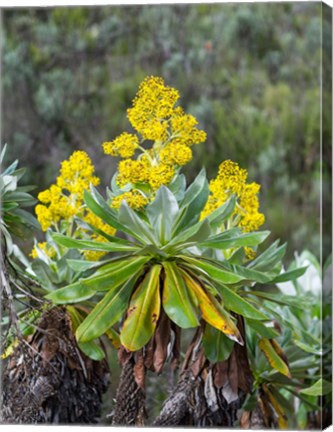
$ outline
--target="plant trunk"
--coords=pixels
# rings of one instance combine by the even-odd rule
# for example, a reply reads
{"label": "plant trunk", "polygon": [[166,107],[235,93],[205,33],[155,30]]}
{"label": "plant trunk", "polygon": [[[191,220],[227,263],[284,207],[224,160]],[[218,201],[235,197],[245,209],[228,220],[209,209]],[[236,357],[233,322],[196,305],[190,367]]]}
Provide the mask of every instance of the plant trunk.
{"label": "plant trunk", "polygon": [[18,346],[3,366],[3,394],[2,421],[8,423],[44,423],[61,424],[84,423],[98,423],[101,413],[102,395],[107,389],[109,373],[106,361],[96,362],[85,356],[79,349],[72,331],[70,318],[65,308],[57,307],[44,313],[38,322],[34,334],[27,339],[21,339]]}
{"label": "plant trunk", "polygon": [[[178,382],[173,392],[165,402],[159,415],[152,425],[157,426],[181,426],[208,427],[212,426],[233,427],[238,417],[238,411],[241,407],[246,394],[251,391],[253,377],[248,362],[246,346],[235,345],[230,357],[226,360],[212,365],[206,358],[201,343],[203,329],[199,328],[185,356]],[[244,341],[245,339],[245,332],[243,319],[239,315],[237,324]]]}

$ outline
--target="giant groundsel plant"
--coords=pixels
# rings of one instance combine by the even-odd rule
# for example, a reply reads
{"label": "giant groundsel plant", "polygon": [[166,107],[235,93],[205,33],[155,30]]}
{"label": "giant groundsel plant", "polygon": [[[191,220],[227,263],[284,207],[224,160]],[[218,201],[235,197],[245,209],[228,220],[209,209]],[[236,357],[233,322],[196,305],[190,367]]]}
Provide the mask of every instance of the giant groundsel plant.
{"label": "giant groundsel plant", "polygon": [[[235,227],[219,232],[222,222],[227,225],[238,201],[234,195],[207,216],[202,217],[202,211],[208,201],[209,189],[204,169],[190,186],[186,188],[183,175],[179,175],[170,185],[159,188],[153,201],[141,212],[136,212],[124,201],[118,210],[111,208],[92,185],[90,193],[85,191],[85,203],[93,213],[124,237],[112,236],[98,231],[108,241],[100,242],[74,239],[54,232],[53,238],[59,245],[76,249],[117,253],[116,257],[97,262],[69,260],[68,264],[81,273],[81,277],[74,283],[51,293],[46,297],[57,304],[79,303],[92,299],[96,304],[78,327],[76,333],[77,339],[82,342],[91,341],[101,336],[121,320],[120,339],[122,345],[129,351],[136,351],[145,346],[153,336],[160,317],[165,313],[173,324],[183,329],[198,327],[201,319],[207,323],[203,341],[208,358],[214,350],[212,346],[219,338],[212,337],[212,332],[218,331],[221,335],[221,343],[226,343],[231,353],[233,342],[243,345],[244,341],[237,327],[235,314],[243,316],[262,337],[261,348],[275,358],[280,356],[277,344],[270,341],[276,333],[266,324],[273,318],[260,304],[260,298],[252,288],[257,284],[275,283],[297,277],[304,272],[303,268],[281,274],[281,259],[286,248],[275,243],[251,261],[244,261],[244,247],[258,247],[269,235],[268,231],[244,232]],[[287,375],[287,367],[280,358],[274,365]],[[224,258],[223,252],[227,252],[228,259]]]}

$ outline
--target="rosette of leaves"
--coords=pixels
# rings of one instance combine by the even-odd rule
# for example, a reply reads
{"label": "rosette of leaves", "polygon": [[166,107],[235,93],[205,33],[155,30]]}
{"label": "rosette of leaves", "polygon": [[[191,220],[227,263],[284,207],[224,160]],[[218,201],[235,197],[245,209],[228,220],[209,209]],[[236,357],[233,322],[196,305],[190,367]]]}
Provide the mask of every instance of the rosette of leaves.
{"label": "rosette of leaves", "polygon": [[[282,429],[292,428],[297,429],[309,429],[309,423],[325,417],[331,406],[331,383],[326,379],[330,376],[331,358],[330,346],[331,334],[331,327],[325,330],[326,320],[330,320],[331,311],[330,307],[321,309],[322,276],[320,264],[312,253],[305,251],[292,262],[288,270],[292,270],[307,265],[307,270],[303,276],[296,280],[272,286],[270,290],[261,290],[256,293],[263,298],[265,308],[269,310],[275,321],[275,327],[270,328],[277,338],[273,341],[262,338],[248,324],[247,340],[248,353],[252,372],[255,378],[252,394],[248,396],[243,406],[244,413],[241,419],[241,426],[245,428],[251,428],[251,419],[260,413],[266,429],[276,425]],[[280,356],[274,354],[275,349],[279,352]],[[252,323],[246,319],[246,324]],[[269,358],[269,365],[265,359]],[[257,413],[253,414],[256,409]]]}
{"label": "rosette of leaves", "polygon": [[[123,202],[119,210],[112,209],[94,187],[85,192],[85,202],[89,209],[120,233],[127,235],[128,239],[109,235],[98,230],[109,242],[101,243],[95,241],[75,240],[60,234],[52,233],[54,241],[67,248],[105,251],[118,254],[99,262],[90,262],[79,260],[68,260],[68,264],[74,269],[81,272],[81,277],[74,283],[48,294],[47,298],[57,304],[84,303],[91,298],[96,304],[78,327],[76,333],[77,339],[82,342],[92,341],[107,332],[122,319],[120,342],[129,351],[138,351],[152,339],[162,314],[166,315],[172,324],[184,329],[198,327],[201,321],[206,323],[204,341],[207,357],[217,361],[228,356],[226,352],[216,354],[216,339],[211,337],[211,332],[218,332],[222,343],[229,340],[228,350],[230,354],[234,342],[244,343],[236,324],[235,314],[250,319],[257,332],[267,334],[265,323],[272,318],[259,307],[260,299],[256,297],[247,300],[239,291],[246,292],[256,284],[274,283],[301,275],[305,269],[297,269],[280,275],[284,250],[275,243],[251,262],[244,264],[244,247],[256,247],[270,235],[268,231],[243,233],[235,227],[217,234],[217,227],[233,213],[236,201],[232,196],[226,203],[204,219],[200,216],[208,197],[209,191],[205,173],[203,169],[193,183],[186,189],[184,175],[180,175],[167,187],[160,187],[152,203],[142,212],[136,212]],[[219,252],[225,249],[234,250],[229,259],[222,259]]]}
{"label": "rosette of leaves", "polygon": [[[0,229],[5,241],[6,248],[6,252],[9,256],[15,250],[17,251],[17,247],[15,248],[13,243],[12,236],[20,238],[27,238],[31,233],[31,229],[38,229],[39,225],[37,221],[28,211],[24,210],[24,207],[30,207],[34,205],[36,201],[29,193],[35,186],[20,186],[19,183],[25,172],[25,168],[18,168],[18,160],[14,160],[4,171],[0,173],[0,196],[1,206]],[[6,151],[6,144],[1,152],[0,159],[0,164],[2,167]]]}

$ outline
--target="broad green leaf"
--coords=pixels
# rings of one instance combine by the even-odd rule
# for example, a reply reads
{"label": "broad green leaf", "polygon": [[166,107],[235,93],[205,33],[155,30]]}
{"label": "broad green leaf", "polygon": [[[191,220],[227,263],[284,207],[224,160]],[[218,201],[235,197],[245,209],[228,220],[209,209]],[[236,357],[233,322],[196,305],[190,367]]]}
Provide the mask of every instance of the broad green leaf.
{"label": "broad green leaf", "polygon": [[150,257],[138,257],[134,259],[130,259],[122,261],[115,263],[108,264],[98,270],[91,276],[87,278],[83,278],[78,281],[83,285],[94,289],[97,291],[102,291],[111,289],[122,284],[127,281],[130,277],[143,270],[144,265],[150,260]]}
{"label": "broad green leaf", "polygon": [[227,249],[237,247],[244,247],[246,246],[251,247],[256,246],[261,243],[267,238],[270,233],[269,231],[264,231],[248,233],[242,233],[238,231],[234,231],[234,235],[230,235],[229,231],[227,231],[210,238],[206,241],[199,243],[199,246],[215,248],[216,249]]}
{"label": "broad green leaf", "polygon": [[126,318],[121,331],[120,339],[123,346],[130,351],[136,351],[143,347],[151,338],[156,328],[157,322],[159,318],[161,305],[160,292],[160,279],[161,265],[154,265],[146,276],[143,281],[134,293],[131,299]]}
{"label": "broad green leaf", "polygon": [[95,342],[91,341],[89,342],[79,342],[78,345],[81,351],[86,355],[93,360],[97,361],[101,361],[105,356],[105,354],[101,347]]}
{"label": "broad green leaf", "polygon": [[224,333],[211,326],[206,324],[202,342],[205,352],[206,356],[211,363],[215,363],[226,360],[228,359],[231,353],[234,346],[234,342],[224,335]]}
{"label": "broad green leaf", "polygon": [[263,291],[244,291],[244,295],[252,295],[272,302],[285,306],[285,305],[302,309],[304,308],[304,306],[308,305],[308,304],[305,297],[301,299],[296,297],[285,295],[278,293],[274,293]]}
{"label": "broad green leaf", "polygon": [[129,245],[126,245],[118,243],[104,242],[99,242],[91,240],[80,240],[71,238],[55,232],[52,236],[56,243],[62,246],[69,248],[76,248],[82,250],[104,251],[111,252],[126,252],[135,251],[139,250],[139,247],[133,243],[129,243]]}
{"label": "broad green leaf", "polygon": [[170,184],[168,184],[168,188],[175,196],[178,202],[182,200],[184,197],[186,186],[186,178],[184,174],[177,174]]}
{"label": "broad green leaf", "polygon": [[203,319],[212,326],[223,332],[227,337],[242,344],[244,343],[237,327],[229,315],[215,297],[207,291],[195,280],[186,272],[181,270],[181,274],[189,291],[192,291],[198,299],[198,304],[202,314]]}
{"label": "broad green leaf", "polygon": [[117,286],[112,286],[110,290],[88,315],[79,327],[77,328],[76,335],[77,340],[85,342],[98,338],[104,333],[121,318],[127,307],[132,291],[138,277],[132,277],[127,283]]}
{"label": "broad green leaf", "polygon": [[268,327],[263,323],[257,320],[249,319],[251,318],[246,318],[244,322],[261,336],[264,338],[271,339],[280,335],[278,331],[273,327]]}
{"label": "broad green leaf", "polygon": [[274,276],[268,273],[264,273],[253,269],[249,269],[240,265],[232,264],[227,261],[223,261],[223,262],[218,263],[218,265],[226,270],[236,274],[240,276],[242,276],[244,281],[250,281],[257,282],[262,284],[270,282]]}
{"label": "broad green leaf", "polygon": [[332,384],[326,380],[321,378],[312,385],[311,386],[304,389],[300,390],[300,393],[311,396],[322,396],[326,394],[328,394],[332,392]]}
{"label": "broad green leaf", "polygon": [[276,266],[276,264],[280,262],[285,254],[286,250],[286,243],[278,247],[279,240],[277,240],[264,251],[248,264],[248,268],[252,268],[254,269],[263,271],[270,270]]}
{"label": "broad green leaf", "polygon": [[89,261],[73,259],[67,259],[67,262],[68,266],[76,272],[84,272],[84,271],[99,267],[105,264],[103,263],[105,262],[93,261]]}
{"label": "broad green leaf", "polygon": [[45,296],[45,298],[51,301],[56,304],[76,303],[90,298],[96,293],[96,289],[88,287],[83,285],[79,282],[72,284],[54,291]]}
{"label": "broad green leaf", "polygon": [[91,185],[90,189],[91,193],[86,190],[84,192],[84,200],[87,206],[93,213],[99,217],[106,223],[119,231],[123,231],[129,233],[129,231],[119,222],[117,212],[109,207],[111,206],[106,203],[104,199],[92,185]]}
{"label": "broad green leaf", "polygon": [[166,250],[175,249],[183,249],[190,246],[195,244],[199,241],[205,239],[210,235],[211,231],[209,223],[207,220],[203,220],[186,229],[173,238],[166,246]]}
{"label": "broad green leaf", "polygon": [[172,192],[167,188],[165,186],[161,186],[157,191],[156,196],[154,200],[146,209],[147,214],[151,225],[158,234],[158,238],[161,245],[163,245],[170,240],[171,233],[174,222],[179,212],[179,207],[176,199]]}
{"label": "broad green leaf", "polygon": [[294,340],[295,346],[296,344],[299,348],[308,353],[322,356],[323,355],[323,351],[320,349],[318,345],[317,346],[309,345],[298,340]]}
{"label": "broad green leaf", "polygon": [[180,204],[180,212],[174,227],[173,230],[173,236],[178,234],[184,229],[189,226],[190,226],[199,221],[201,211],[202,211],[207,201],[209,193],[209,189],[205,171],[203,168],[200,173],[186,191],[183,199]]}
{"label": "broad green leaf", "polygon": [[[96,268],[101,268],[104,270],[118,267],[122,263],[132,261],[134,259],[133,255],[125,257],[123,255],[118,257],[100,261],[87,261],[83,259],[66,259],[67,263],[70,268],[77,272],[82,272]],[[93,274],[96,276],[96,273]]]}
{"label": "broad green leaf", "polygon": [[177,266],[174,262],[166,261],[162,263],[165,270],[165,278],[162,296],[164,309],[169,318],[181,328],[186,328],[197,327],[199,323],[195,307],[192,302],[185,283]]}
{"label": "broad green leaf", "polygon": [[194,267],[210,276],[215,281],[227,284],[233,284],[245,279],[244,277],[235,273],[223,270],[221,267],[212,264],[202,259],[200,260],[189,256],[181,255],[182,260],[190,264]]}
{"label": "broad green leaf", "polygon": [[223,285],[219,284],[215,286],[224,301],[226,307],[232,311],[237,313],[247,318],[258,320],[269,320],[269,317],[268,317],[255,308],[249,303],[241,297],[235,292]]}
{"label": "broad green leaf", "polygon": [[276,283],[286,282],[292,280],[294,280],[298,278],[303,275],[306,271],[308,267],[303,267],[293,270],[282,273],[271,281],[271,283],[275,284]]}
{"label": "broad green leaf", "polygon": [[223,222],[229,218],[233,212],[236,204],[236,197],[237,196],[233,195],[223,204],[209,215],[205,218],[210,222],[211,227],[217,227],[221,226]]}
{"label": "broad green leaf", "polygon": [[276,351],[271,342],[269,339],[264,338],[259,341],[259,348],[262,350],[266,357],[271,367],[279,372],[284,375],[290,378],[290,372],[288,366],[285,362],[279,355]]}
{"label": "broad green leaf", "polygon": [[98,228],[76,217],[74,219],[76,224],[82,229],[84,230],[91,231],[103,237],[112,243],[117,243],[126,245],[130,245],[134,244],[131,241],[123,239],[119,237],[113,236]]}
{"label": "broad green leaf", "polygon": [[123,202],[120,207],[119,212],[119,222],[123,224],[130,232],[132,236],[136,238],[145,244],[153,244],[157,245],[157,240],[154,235],[153,230],[149,227],[147,223],[142,220],[134,210],[130,208],[126,202]]}

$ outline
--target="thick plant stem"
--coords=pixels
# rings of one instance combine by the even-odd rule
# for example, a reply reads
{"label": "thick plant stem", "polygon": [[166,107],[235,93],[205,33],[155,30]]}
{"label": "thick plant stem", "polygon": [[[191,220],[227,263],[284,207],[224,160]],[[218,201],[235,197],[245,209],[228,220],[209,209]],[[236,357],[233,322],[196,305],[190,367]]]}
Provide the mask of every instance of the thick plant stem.
{"label": "thick plant stem", "polygon": [[112,425],[122,425],[143,426],[146,415],[145,404],[145,391],[136,383],[134,372],[135,363],[133,358],[130,358],[123,366],[117,391],[116,400],[116,404],[113,416]]}
{"label": "thick plant stem", "polygon": [[154,421],[153,426],[174,426],[183,424],[186,417],[189,412],[190,408],[189,401],[190,403],[190,396],[194,389],[197,384],[197,381],[193,374],[191,370],[188,370],[183,373],[179,379],[177,384],[173,392],[169,397],[164,403],[161,411],[159,415]]}

